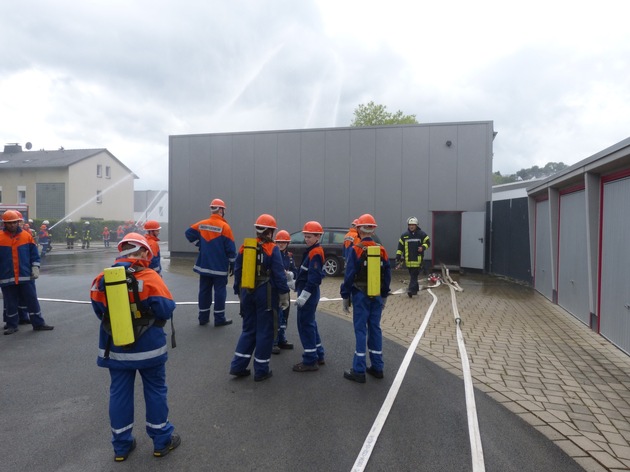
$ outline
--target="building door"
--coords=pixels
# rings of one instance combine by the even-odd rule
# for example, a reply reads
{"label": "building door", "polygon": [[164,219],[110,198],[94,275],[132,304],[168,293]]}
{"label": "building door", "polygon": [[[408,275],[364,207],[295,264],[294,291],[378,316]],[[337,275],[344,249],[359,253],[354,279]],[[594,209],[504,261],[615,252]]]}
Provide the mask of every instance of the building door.
{"label": "building door", "polygon": [[630,234],[630,177],[604,182],[602,188],[602,208],[601,221],[602,229],[600,270],[599,307],[600,333],[618,347],[630,354],[630,297],[628,287],[630,287],[630,267],[627,262],[628,244]]}
{"label": "building door", "polygon": [[485,257],[485,212],[462,212],[461,233],[461,267],[476,269],[483,269]]}
{"label": "building door", "polygon": [[432,247],[432,258],[434,266],[444,264],[450,268],[460,268],[461,252],[462,216],[462,212],[433,212],[433,231],[430,235]]}

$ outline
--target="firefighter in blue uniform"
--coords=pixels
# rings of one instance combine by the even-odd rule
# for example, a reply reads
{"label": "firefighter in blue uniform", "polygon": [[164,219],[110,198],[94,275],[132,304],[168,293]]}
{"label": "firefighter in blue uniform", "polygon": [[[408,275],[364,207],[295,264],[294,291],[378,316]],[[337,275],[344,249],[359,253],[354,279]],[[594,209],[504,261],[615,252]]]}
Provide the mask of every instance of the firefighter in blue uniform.
{"label": "firefighter in blue uniform", "polygon": [[296,298],[298,331],[304,351],[301,362],[293,366],[293,372],[306,372],[317,371],[320,365],[325,365],[325,354],[319,333],[315,315],[320,296],[320,285],[324,275],[323,268],[325,257],[323,249],[319,242],[324,231],[320,223],[316,221],[308,221],[304,226],[302,230],[307,248],[299,268],[295,284],[298,297]]}
{"label": "firefighter in blue uniform", "polygon": [[[276,236],[275,241],[280,251],[283,261],[283,265],[290,290],[295,288],[295,279],[297,275],[297,268],[294,259],[293,254],[287,249],[290,242],[290,234],[285,230],[279,230]],[[290,309],[290,305],[283,310],[278,310],[278,325],[277,336],[274,342],[274,347],[271,353],[278,354],[283,350],[292,350],[294,347],[293,343],[288,342],[286,335],[286,331]]]}
{"label": "firefighter in blue uniform", "polygon": [[146,431],[153,443],[155,457],[163,457],[182,443],[168,417],[166,374],[165,364],[168,358],[166,336],[163,327],[172,316],[175,306],[173,299],[162,278],[148,266],[152,256],[149,244],[141,234],[129,233],[118,244],[119,255],[113,267],[121,266],[132,273],[138,282],[135,290],[130,291],[129,296],[135,305],[149,316],[150,323],[135,335],[135,341],[131,345],[117,346],[113,345],[103,273],[96,277],[91,288],[91,298],[93,310],[101,321],[97,365],[109,369],[111,379],[109,411],[115,460],[119,462],[126,460],[137,444],[131,432],[134,424],[134,384],[137,370],[142,378],[146,408]]}
{"label": "firefighter in blue uniform", "polygon": [[[356,344],[352,369],[344,371],[344,378],[364,384],[366,380],[366,372],[379,379],[383,378],[382,334],[380,323],[383,308],[390,290],[391,270],[386,250],[380,245],[380,269],[376,272],[380,280],[380,293],[373,296],[368,295],[368,277],[375,276],[368,271],[367,248],[371,246],[378,246],[371,237],[377,226],[375,219],[369,214],[365,214],[358,218],[357,228],[361,241],[352,247],[346,261],[346,267],[344,279],[340,290],[343,301],[344,312],[349,313],[350,300],[353,306],[353,320]],[[371,366],[366,368],[366,344],[369,354]]]}
{"label": "firefighter in blue uniform", "polygon": [[398,244],[396,256],[397,268],[404,262],[408,270],[410,277],[407,293],[410,298],[418,293],[419,289],[418,278],[422,266],[424,253],[430,246],[430,238],[424,231],[419,228],[417,217],[411,217],[407,219],[408,230],[401,235]]}
{"label": "firefighter in blue uniform", "polygon": [[198,320],[201,326],[208,324],[214,289],[214,327],[225,326],[232,324],[232,319],[226,319],[225,312],[225,306],[228,276],[233,272],[236,250],[233,234],[231,228],[225,219],[226,206],[222,199],[215,198],[210,202],[211,217],[198,222],[186,230],[185,235],[188,240],[199,248],[199,255],[192,270],[200,275],[198,300],[199,310]]}
{"label": "firefighter in blue uniform", "polygon": [[39,276],[40,266],[40,259],[39,252],[30,232],[26,232],[19,226],[19,222],[23,220],[16,211],[8,210],[2,215],[3,229],[0,233],[0,285],[4,301],[4,307],[6,311],[4,334],[9,335],[18,332],[19,315],[20,307],[25,307],[24,316],[28,316],[34,331],[51,331],[54,327],[47,325],[41,314],[41,310],[37,296],[35,281]]}
{"label": "firefighter in blue uniform", "polygon": [[[283,310],[289,307],[289,289],[280,251],[273,241],[273,235],[277,227],[275,219],[271,215],[263,214],[256,219],[255,226],[257,234],[255,264],[251,267],[243,267],[247,260],[244,256],[245,245],[241,247],[235,263],[234,282],[234,291],[240,298],[243,321],[242,330],[230,368],[230,374],[239,377],[250,376],[249,362],[254,355],[254,381],[262,381],[272,377],[272,371],[269,366],[274,338],[274,312],[278,307]],[[243,274],[246,270],[254,270],[254,288],[242,288]]]}

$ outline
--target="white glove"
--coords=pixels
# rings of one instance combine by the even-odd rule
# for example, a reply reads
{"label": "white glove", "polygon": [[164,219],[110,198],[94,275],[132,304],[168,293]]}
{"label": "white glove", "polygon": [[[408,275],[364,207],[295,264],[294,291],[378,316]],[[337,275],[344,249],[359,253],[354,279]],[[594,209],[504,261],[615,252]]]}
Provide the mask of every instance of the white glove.
{"label": "white glove", "polygon": [[348,314],[350,313],[350,299],[348,298],[344,299],[342,299],[343,303],[343,311]]}
{"label": "white glove", "polygon": [[289,280],[288,279],[287,284],[289,288],[290,289],[294,291],[296,290],[295,283],[295,281],[293,280]]}
{"label": "white glove", "polygon": [[287,277],[287,281],[289,281],[289,282],[294,280],[294,276],[293,272],[289,271],[285,271],[286,277]]}
{"label": "white glove", "polygon": [[281,310],[285,310],[290,307],[290,302],[289,293],[279,294],[279,306]]}
{"label": "white glove", "polygon": [[298,298],[297,297],[296,304],[298,308],[299,308],[303,307],[310,297],[311,293],[305,290],[303,290]]}
{"label": "white glove", "polygon": [[31,279],[34,280],[38,278],[40,273],[40,267],[38,266],[32,266],[32,274]]}

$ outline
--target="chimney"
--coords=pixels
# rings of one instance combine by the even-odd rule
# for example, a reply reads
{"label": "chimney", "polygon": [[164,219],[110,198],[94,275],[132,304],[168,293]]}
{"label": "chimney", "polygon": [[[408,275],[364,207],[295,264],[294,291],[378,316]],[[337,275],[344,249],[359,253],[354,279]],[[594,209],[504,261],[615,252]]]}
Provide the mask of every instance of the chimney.
{"label": "chimney", "polygon": [[22,152],[22,146],[17,143],[9,143],[4,145],[4,153],[17,153]]}

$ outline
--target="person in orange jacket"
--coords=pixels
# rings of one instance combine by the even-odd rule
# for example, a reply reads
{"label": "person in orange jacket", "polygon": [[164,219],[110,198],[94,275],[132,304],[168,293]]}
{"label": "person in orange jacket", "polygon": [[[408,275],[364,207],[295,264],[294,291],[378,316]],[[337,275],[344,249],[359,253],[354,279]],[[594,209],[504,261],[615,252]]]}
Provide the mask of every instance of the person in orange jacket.
{"label": "person in orange jacket", "polygon": [[153,269],[159,274],[161,274],[161,257],[159,243],[159,238],[158,238],[161,228],[160,224],[154,220],[147,220],[144,224],[145,236],[151,248],[153,255],[153,257],[149,265],[149,268]]}

